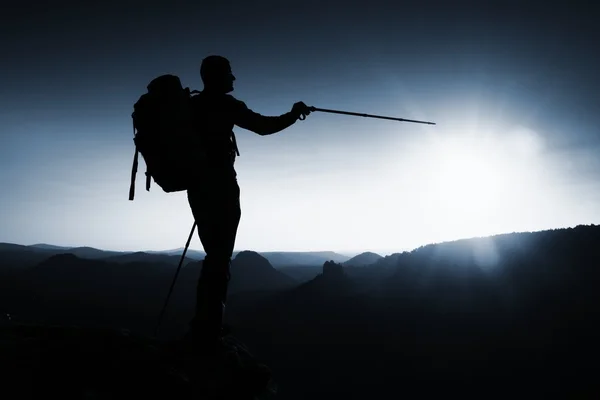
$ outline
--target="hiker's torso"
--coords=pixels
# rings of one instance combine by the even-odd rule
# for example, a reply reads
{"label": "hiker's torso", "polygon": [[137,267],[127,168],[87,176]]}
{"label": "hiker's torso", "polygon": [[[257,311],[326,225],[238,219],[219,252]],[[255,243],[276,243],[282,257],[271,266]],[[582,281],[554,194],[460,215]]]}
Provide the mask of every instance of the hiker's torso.
{"label": "hiker's torso", "polygon": [[202,92],[192,97],[192,102],[195,130],[198,134],[200,144],[206,151],[206,167],[210,169],[215,173],[235,173],[233,166],[235,160],[236,146],[235,137],[233,132],[233,128],[235,124],[235,117],[234,113],[236,100],[231,96],[224,94],[213,94]]}

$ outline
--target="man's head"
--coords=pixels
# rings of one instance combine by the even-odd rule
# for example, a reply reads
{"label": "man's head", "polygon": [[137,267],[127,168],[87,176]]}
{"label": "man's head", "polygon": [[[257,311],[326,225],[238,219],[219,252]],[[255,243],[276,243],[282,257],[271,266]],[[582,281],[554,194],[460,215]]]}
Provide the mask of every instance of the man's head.
{"label": "man's head", "polygon": [[216,92],[228,93],[233,91],[233,82],[236,78],[232,73],[229,61],[224,57],[216,55],[212,55],[205,58],[202,62],[200,69],[200,74],[205,87],[205,89]]}

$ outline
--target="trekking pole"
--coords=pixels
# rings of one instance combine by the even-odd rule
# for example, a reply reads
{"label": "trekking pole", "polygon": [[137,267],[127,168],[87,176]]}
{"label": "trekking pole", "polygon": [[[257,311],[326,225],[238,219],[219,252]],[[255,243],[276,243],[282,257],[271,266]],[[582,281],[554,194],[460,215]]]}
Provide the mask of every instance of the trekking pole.
{"label": "trekking pole", "polygon": [[[436,123],[432,122],[416,120],[407,119],[394,117],[381,116],[362,113],[351,112],[343,111],[313,107],[309,107],[310,112],[315,112],[315,111],[331,113],[347,115],[364,117],[381,119],[392,120],[402,122],[408,122],[426,124],[432,125],[436,125]],[[303,115],[299,119],[304,120],[307,116]]]}
{"label": "trekking pole", "polygon": [[188,249],[196,227],[196,222],[194,222],[183,252],[178,266],[173,280],[170,287],[169,291],[162,309],[160,314],[158,320],[154,333],[155,337],[159,336],[158,335],[158,331],[160,327],[163,317],[169,302],[170,298],[178,277],[178,275],[183,264],[184,259]]}

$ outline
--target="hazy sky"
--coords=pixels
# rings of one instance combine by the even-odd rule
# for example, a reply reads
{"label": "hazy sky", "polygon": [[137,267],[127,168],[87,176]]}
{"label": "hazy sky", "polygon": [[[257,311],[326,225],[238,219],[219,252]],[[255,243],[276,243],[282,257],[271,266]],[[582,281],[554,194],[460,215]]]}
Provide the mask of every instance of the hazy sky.
{"label": "hazy sky", "polygon": [[[434,126],[316,113],[277,135],[262,137],[236,127],[241,156],[236,163],[242,194],[242,217],[236,249],[275,250],[399,251],[438,241],[508,232],[539,230],[600,222],[600,99],[597,13],[592,2],[560,6],[545,2],[503,2],[495,7],[474,2],[399,2],[373,0],[366,2],[221,1],[211,6],[175,2],[103,3],[16,3],[3,9],[0,19],[0,190],[0,241],[28,244],[86,245],[115,250],[165,249],[183,247],[193,220],[184,193],[166,194],[155,184],[149,193],[144,190],[145,165],[141,162],[135,202],[127,201],[133,152],[131,111],[150,79],[165,73],[179,74],[185,86],[200,90],[199,64],[203,57],[216,53],[230,58],[237,80],[234,95],[263,115],[280,115],[298,101],[319,107],[436,121]],[[202,249],[196,236],[191,248]]]}

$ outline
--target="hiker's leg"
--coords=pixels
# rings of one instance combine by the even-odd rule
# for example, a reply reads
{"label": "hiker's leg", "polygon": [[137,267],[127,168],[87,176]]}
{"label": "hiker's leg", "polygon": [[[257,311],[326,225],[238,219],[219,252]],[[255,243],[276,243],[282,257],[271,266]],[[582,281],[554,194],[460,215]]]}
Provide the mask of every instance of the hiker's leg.
{"label": "hiker's leg", "polygon": [[[202,202],[202,207],[197,207],[200,211],[196,220],[198,224],[198,232],[206,253],[202,270],[201,277],[206,275],[212,281],[228,282],[230,277],[230,263],[234,247],[241,214],[240,199],[240,190],[236,180],[221,183],[215,190],[206,193],[207,199]],[[224,301],[226,300],[226,284],[219,297]]]}
{"label": "hiker's leg", "polygon": [[218,204],[217,200],[218,192],[204,188],[188,190],[188,200],[197,225],[199,236],[206,254],[203,263],[199,279],[197,283],[195,313],[193,318],[190,322],[191,334],[194,339],[205,343],[213,340],[216,322],[222,312],[222,305],[216,290],[216,276],[211,272],[215,269],[210,265],[218,252],[220,216],[221,212],[216,208]]}
{"label": "hiker's leg", "polygon": [[[215,251],[219,260],[217,264],[220,270],[219,274],[226,277],[226,283],[228,283],[230,278],[230,272],[231,260],[234,248],[241,215],[240,198],[240,190],[236,180],[229,182],[226,191],[226,195],[222,204],[223,210],[223,217],[221,220],[218,245]],[[227,286],[226,284],[221,293],[221,299],[225,304],[227,296]]]}
{"label": "hiker's leg", "polygon": [[[219,277],[218,283],[219,297],[222,303],[222,312],[224,312],[227,300],[227,296],[229,281],[231,277],[230,272],[232,254],[235,246],[236,237],[241,215],[240,198],[240,190],[237,181],[233,181],[228,188],[227,192],[227,199],[223,204],[226,209],[221,226],[222,230],[219,236],[221,240],[217,254],[219,254],[219,261],[214,263],[215,267],[221,271],[217,273]],[[224,317],[221,314],[221,319]],[[222,278],[224,275],[225,279]]]}
{"label": "hiker's leg", "polygon": [[227,288],[230,276],[230,262],[240,217],[239,188],[236,182],[221,182],[219,186],[213,186],[200,191],[188,192],[188,196],[198,227],[199,235],[206,253],[197,289],[196,313],[191,323],[192,331],[196,332],[210,342],[218,339],[221,329],[223,310],[227,294]]}

